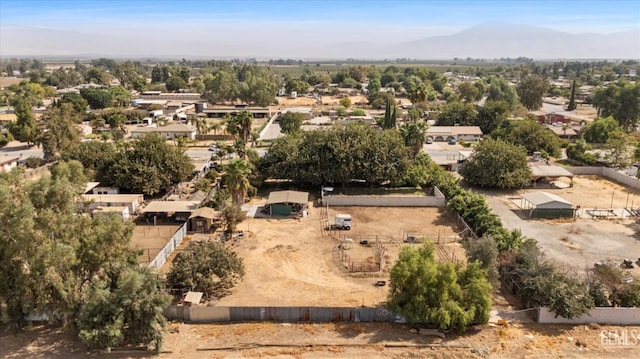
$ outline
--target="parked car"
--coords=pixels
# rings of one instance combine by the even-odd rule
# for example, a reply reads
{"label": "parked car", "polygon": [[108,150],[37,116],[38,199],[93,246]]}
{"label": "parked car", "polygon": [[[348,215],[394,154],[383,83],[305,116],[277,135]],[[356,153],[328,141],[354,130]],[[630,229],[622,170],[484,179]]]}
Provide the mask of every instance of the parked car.
{"label": "parked car", "polygon": [[433,139],[432,137],[428,137],[426,140],[427,145],[428,144],[432,144],[433,143]]}
{"label": "parked car", "polygon": [[209,151],[216,152],[218,151],[218,147],[216,145],[212,145],[209,147]]}
{"label": "parked car", "polygon": [[453,139],[450,139],[448,143],[451,145],[455,145],[457,143],[455,139],[451,138]]}

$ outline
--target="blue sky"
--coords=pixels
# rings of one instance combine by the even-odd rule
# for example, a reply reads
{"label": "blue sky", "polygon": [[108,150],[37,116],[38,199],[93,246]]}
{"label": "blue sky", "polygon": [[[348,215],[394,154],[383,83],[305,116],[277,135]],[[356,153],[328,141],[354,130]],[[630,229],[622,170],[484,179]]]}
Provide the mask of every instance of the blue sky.
{"label": "blue sky", "polygon": [[[72,29],[90,24],[99,25],[130,23],[134,21],[140,25],[188,17],[189,22],[205,26],[211,21],[231,21],[268,23],[273,22],[309,23],[314,24],[353,23],[385,26],[439,28],[438,34],[454,31],[485,22],[497,21],[544,26],[570,32],[609,32],[627,29],[640,24],[640,1],[631,0],[613,1],[552,1],[501,0],[487,1],[418,1],[347,0],[293,1],[240,1],[187,0],[183,1],[157,0],[153,1],[135,0],[124,1],[118,0],[69,0],[65,1],[47,0],[36,1],[22,0],[1,0],[0,5],[0,20],[1,24],[28,25],[58,29]],[[432,34],[419,34],[426,37]]]}
{"label": "blue sky", "polygon": [[206,46],[230,46],[241,42],[248,46],[262,46],[267,42],[280,42],[276,49],[288,47],[361,42],[388,44],[421,39],[430,36],[449,35],[478,24],[495,21],[542,26],[572,33],[592,32],[597,33],[611,33],[640,27],[640,0],[603,1],[578,0],[566,1],[538,1],[516,0],[475,1],[451,0],[447,1],[317,0],[260,1],[190,0],[180,1],[158,0],[153,1],[139,0],[76,0],[58,1],[0,0],[0,40],[11,42],[8,46],[0,43],[0,52],[15,52],[15,37],[39,37],[46,41],[47,36],[67,37],[69,50],[83,45],[79,34],[98,35],[98,41],[117,42],[125,49],[127,40],[134,37],[140,42],[148,38],[151,45],[159,46],[153,37],[164,36],[165,43],[200,40]]}

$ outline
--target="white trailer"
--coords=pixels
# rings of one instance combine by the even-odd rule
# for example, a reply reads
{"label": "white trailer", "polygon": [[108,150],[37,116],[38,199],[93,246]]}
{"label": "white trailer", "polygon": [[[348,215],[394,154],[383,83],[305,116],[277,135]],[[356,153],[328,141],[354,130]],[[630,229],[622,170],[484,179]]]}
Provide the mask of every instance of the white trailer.
{"label": "white trailer", "polygon": [[333,227],[337,229],[348,230],[350,230],[352,226],[352,218],[350,214],[337,214],[335,217],[335,223]]}

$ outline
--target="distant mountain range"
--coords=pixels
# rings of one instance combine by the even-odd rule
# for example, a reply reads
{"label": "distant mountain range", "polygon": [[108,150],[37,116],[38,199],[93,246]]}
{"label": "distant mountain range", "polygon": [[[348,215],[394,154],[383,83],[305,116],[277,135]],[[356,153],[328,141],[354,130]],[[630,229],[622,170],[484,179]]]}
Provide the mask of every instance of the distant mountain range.
{"label": "distant mountain range", "polygon": [[489,59],[507,57],[515,58],[521,56],[538,59],[558,59],[563,58],[576,59],[611,58],[640,59],[640,28],[623,32],[607,34],[584,33],[580,34],[572,34],[542,27],[507,24],[485,24],[472,27],[452,35],[432,37],[401,44],[395,47],[397,51],[405,53],[406,57],[417,58],[464,58],[468,57]]}
{"label": "distant mountain range", "polygon": [[[490,23],[475,26],[451,35],[428,37],[419,40],[389,44],[379,44],[372,42],[348,42],[320,44],[306,44],[303,38],[295,40],[295,34],[285,34],[282,39],[274,38],[272,44],[252,44],[250,39],[228,43],[219,42],[225,36],[180,35],[169,32],[155,37],[145,33],[120,36],[102,33],[97,35],[75,31],[63,31],[21,26],[0,26],[0,57],[36,56],[136,58],[195,58],[254,57],[260,59],[276,58],[317,59],[395,59],[399,58],[449,60],[455,58],[479,58],[486,59],[527,57],[537,59],[640,59],[640,26],[623,32],[604,34],[589,33],[573,34],[543,27],[502,23]],[[417,34],[404,34],[403,38],[415,38]]]}

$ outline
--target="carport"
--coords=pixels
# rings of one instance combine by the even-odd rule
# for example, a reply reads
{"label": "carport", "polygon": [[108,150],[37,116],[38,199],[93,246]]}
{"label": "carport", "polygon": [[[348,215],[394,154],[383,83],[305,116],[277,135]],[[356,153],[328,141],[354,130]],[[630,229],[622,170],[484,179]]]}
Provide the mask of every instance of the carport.
{"label": "carport", "polygon": [[530,167],[532,172],[532,178],[533,186],[535,187],[538,180],[542,178],[546,178],[557,179],[561,177],[567,177],[571,179],[570,187],[573,187],[573,180],[574,174],[562,167],[554,165],[547,164],[544,162],[540,162],[536,163],[530,163]]}
{"label": "carport", "polygon": [[285,217],[293,214],[302,213],[302,211],[307,209],[309,198],[308,200],[309,194],[305,192],[293,191],[275,191],[270,193],[266,205],[268,206],[270,216],[276,216]]}
{"label": "carport", "polygon": [[521,208],[526,211],[528,210],[528,216],[531,218],[574,218],[575,209],[572,203],[557,195],[551,193],[540,191],[534,192],[526,193],[522,198]]}

